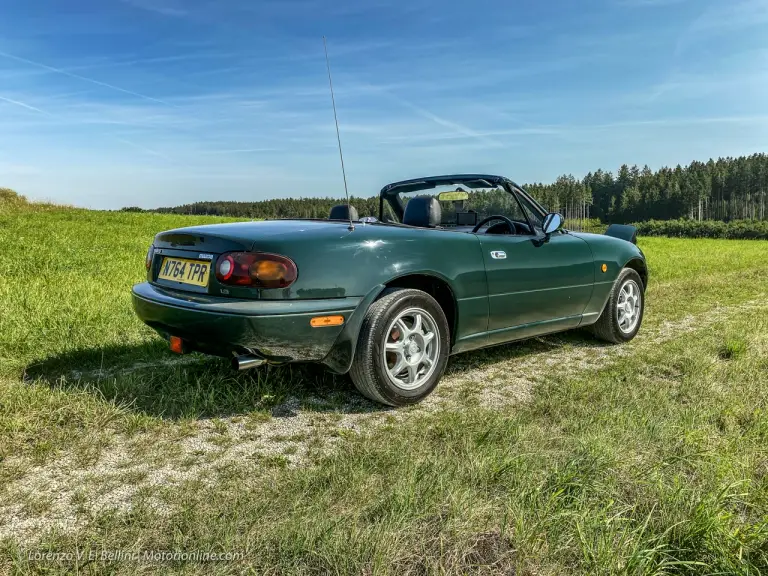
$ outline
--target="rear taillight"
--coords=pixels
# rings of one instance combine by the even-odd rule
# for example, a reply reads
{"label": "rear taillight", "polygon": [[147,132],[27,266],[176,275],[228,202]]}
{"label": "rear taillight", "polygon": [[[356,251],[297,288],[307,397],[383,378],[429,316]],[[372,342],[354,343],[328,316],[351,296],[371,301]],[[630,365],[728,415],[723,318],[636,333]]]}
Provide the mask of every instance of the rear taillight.
{"label": "rear taillight", "polygon": [[151,268],[154,251],[154,247],[155,246],[151,245],[148,250],[146,257],[145,264],[146,269],[148,270]]}
{"label": "rear taillight", "polygon": [[252,252],[233,252],[219,256],[215,269],[216,276],[219,282],[232,285],[251,286],[262,288],[284,288],[290,285],[296,280],[298,271],[294,262],[289,258],[275,254]]}

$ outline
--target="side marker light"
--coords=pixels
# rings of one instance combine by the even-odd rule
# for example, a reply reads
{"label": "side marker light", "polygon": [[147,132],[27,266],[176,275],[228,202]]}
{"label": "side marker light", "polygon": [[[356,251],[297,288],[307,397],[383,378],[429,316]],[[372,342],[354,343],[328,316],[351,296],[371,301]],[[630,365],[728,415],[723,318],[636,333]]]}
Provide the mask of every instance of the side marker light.
{"label": "side marker light", "polygon": [[315,317],[310,320],[310,325],[313,327],[339,326],[344,324],[344,317],[341,315],[332,315],[330,316],[325,316]]}

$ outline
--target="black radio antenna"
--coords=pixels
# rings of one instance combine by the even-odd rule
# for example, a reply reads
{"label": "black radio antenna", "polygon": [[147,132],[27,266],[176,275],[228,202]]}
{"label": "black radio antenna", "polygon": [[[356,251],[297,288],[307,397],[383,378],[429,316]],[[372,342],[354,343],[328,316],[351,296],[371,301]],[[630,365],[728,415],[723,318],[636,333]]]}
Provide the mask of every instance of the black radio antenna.
{"label": "black radio antenna", "polygon": [[352,220],[352,216],[346,177],[339,129],[333,88],[326,39],[323,35],[323,41],[330,89],[332,100],[336,132],[343,178],[346,198],[349,221],[349,225],[348,229],[352,232],[355,228]]}

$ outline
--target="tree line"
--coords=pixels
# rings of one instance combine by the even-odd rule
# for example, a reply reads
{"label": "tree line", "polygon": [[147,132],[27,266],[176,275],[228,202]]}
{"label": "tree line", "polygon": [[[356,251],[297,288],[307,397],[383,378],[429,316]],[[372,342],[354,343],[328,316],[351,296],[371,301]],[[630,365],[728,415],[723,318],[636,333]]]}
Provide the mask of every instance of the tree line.
{"label": "tree line", "polygon": [[[768,220],[768,155],[760,153],[749,156],[721,158],[704,162],[695,161],[686,166],[666,167],[653,171],[648,167],[622,165],[616,174],[600,169],[580,179],[566,174],[549,184],[537,183],[528,184],[523,187],[548,210],[561,212],[568,219],[598,219],[602,222],[633,222],[680,219],[729,221],[734,220]],[[163,213],[220,215],[248,218],[326,218],[333,206],[344,203],[343,198],[322,198],[284,197],[252,202],[208,201],[152,210]],[[366,197],[352,197],[350,201],[361,215],[378,215],[379,205],[378,196]],[[128,207],[126,211],[143,211],[136,207]]]}

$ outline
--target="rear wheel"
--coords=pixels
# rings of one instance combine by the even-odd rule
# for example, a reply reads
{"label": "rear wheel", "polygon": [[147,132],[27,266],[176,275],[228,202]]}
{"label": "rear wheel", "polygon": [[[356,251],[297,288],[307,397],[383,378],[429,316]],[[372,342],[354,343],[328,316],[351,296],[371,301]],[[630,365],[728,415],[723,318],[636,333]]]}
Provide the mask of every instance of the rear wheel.
{"label": "rear wheel", "polygon": [[446,367],[450,346],[449,329],[445,315],[437,302],[428,293],[413,289],[390,289],[370,307],[363,322],[350,375],[357,389],[369,399],[392,406],[400,406],[415,403],[427,396],[436,386]]}
{"label": "rear wheel", "polygon": [[621,272],[614,285],[605,307],[597,322],[591,326],[591,330],[595,336],[603,340],[614,343],[620,343],[627,342],[633,339],[639,330],[644,315],[644,296],[642,280],[636,271],[626,267]]}

